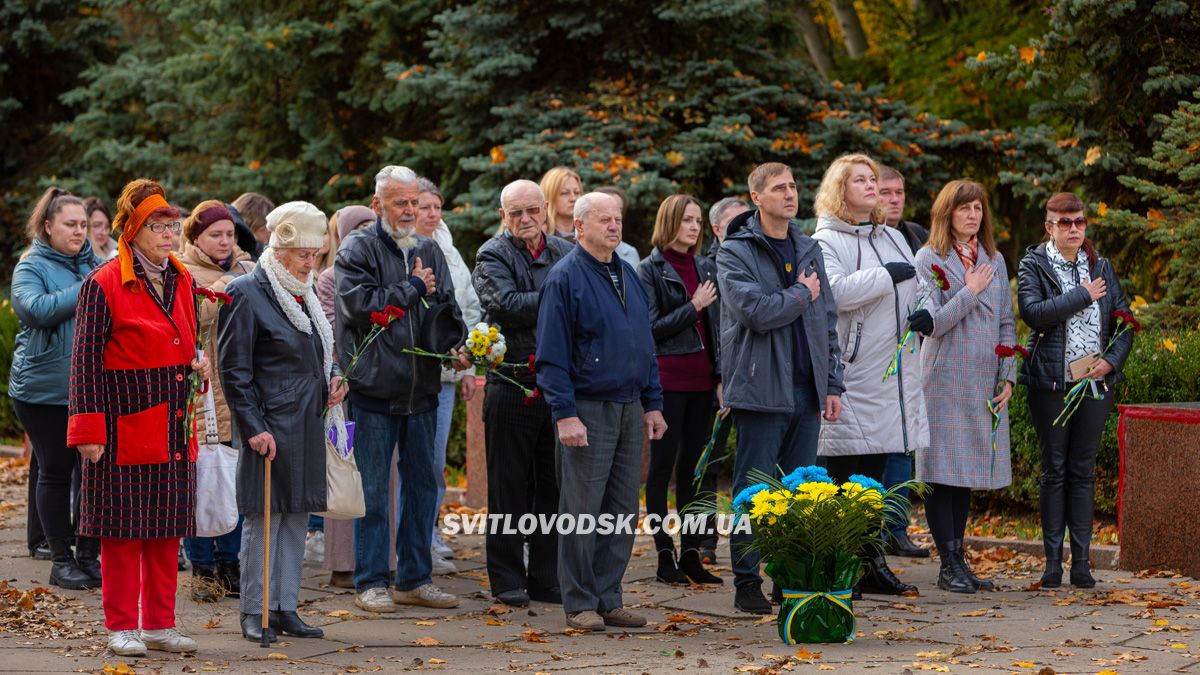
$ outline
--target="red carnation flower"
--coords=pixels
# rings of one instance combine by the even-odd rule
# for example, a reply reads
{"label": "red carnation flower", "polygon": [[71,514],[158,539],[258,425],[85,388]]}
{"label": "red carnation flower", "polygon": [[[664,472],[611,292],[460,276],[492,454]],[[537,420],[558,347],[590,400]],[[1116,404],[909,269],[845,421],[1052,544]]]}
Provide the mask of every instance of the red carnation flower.
{"label": "red carnation flower", "polygon": [[1023,359],[1028,359],[1030,354],[1028,350],[1024,347],[1020,345],[1014,345],[1013,350]]}
{"label": "red carnation flower", "polygon": [[539,390],[536,386],[532,391],[532,393],[524,397],[523,402],[525,406],[532,406],[536,400],[540,398],[541,395]]}
{"label": "red carnation flower", "polygon": [[387,305],[383,312],[392,317],[397,318],[403,318],[406,314],[405,310],[402,309],[393,305]]}
{"label": "red carnation flower", "polygon": [[198,287],[196,289],[196,293],[204,298],[213,302],[217,302],[218,300],[217,294],[213,291],[207,288]]}
{"label": "red carnation flower", "polygon": [[387,328],[392,318],[387,314],[383,312],[371,312],[370,319],[372,323],[383,328]]}
{"label": "red carnation flower", "polygon": [[531,374],[536,374],[535,364],[536,360],[535,355],[531,354],[528,358],[527,366]]}
{"label": "red carnation flower", "polygon": [[945,271],[939,265],[933,264],[931,266],[931,277],[935,286],[940,289],[944,289],[948,288],[948,281]]}
{"label": "red carnation flower", "polygon": [[228,294],[221,292],[214,293],[216,300],[219,304],[232,304],[232,297]]}
{"label": "red carnation flower", "polygon": [[1012,357],[1015,353],[1014,347],[1006,346],[1001,344],[995,347],[995,353],[998,357],[1003,358],[1007,358]]}

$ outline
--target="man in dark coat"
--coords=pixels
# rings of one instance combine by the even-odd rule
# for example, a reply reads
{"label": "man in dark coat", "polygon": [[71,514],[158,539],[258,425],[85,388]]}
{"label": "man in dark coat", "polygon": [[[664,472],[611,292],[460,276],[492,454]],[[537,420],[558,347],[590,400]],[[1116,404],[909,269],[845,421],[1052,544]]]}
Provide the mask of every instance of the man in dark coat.
{"label": "man in dark coat", "polygon": [[[506,361],[518,365],[528,363],[535,355],[539,291],[551,269],[574,247],[568,240],[542,234],[547,212],[546,199],[537,183],[520,179],[506,186],[500,195],[502,232],[479,248],[472,280],[488,325],[496,325],[507,341]],[[557,513],[559,497],[554,458],[555,434],[549,407],[540,395],[529,395],[493,372],[489,374],[483,409],[488,473],[488,513],[510,514],[514,521],[524,514],[547,515]],[[551,532],[536,532],[528,536],[488,531],[486,540],[487,566],[492,595],[505,604],[524,608],[531,599],[561,604],[557,570],[557,536]],[[535,369],[518,369],[510,375],[525,387],[536,390]],[[528,571],[523,558],[524,543],[529,544]]]}

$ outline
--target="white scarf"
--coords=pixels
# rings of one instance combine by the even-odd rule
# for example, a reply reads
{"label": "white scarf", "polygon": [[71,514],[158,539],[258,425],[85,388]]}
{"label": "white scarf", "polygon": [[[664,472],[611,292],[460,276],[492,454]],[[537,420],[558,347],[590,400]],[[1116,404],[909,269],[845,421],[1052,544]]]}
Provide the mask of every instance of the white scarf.
{"label": "white scarf", "polygon": [[[323,347],[323,369],[326,385],[330,384],[333,367],[333,349],[334,343],[331,325],[325,316],[315,292],[311,273],[306,281],[301,281],[288,272],[276,256],[277,250],[269,246],[259,260],[277,301],[291,324],[303,334],[312,335],[314,322]],[[340,405],[329,410],[326,426],[332,425],[338,428],[338,449],[345,456],[349,451],[344,447],[347,437]],[[295,297],[302,297],[307,310],[307,314],[298,307]]]}

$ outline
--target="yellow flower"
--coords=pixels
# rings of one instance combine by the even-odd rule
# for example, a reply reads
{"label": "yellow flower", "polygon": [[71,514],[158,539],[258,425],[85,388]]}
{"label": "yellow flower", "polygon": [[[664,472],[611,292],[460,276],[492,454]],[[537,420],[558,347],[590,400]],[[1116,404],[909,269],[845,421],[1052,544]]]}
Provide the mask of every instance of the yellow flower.
{"label": "yellow flower", "polygon": [[830,483],[818,482],[808,482],[798,486],[794,494],[795,501],[821,501],[835,495],[838,489],[836,485]]}
{"label": "yellow flower", "polygon": [[491,340],[495,340],[499,337],[499,332],[496,327],[492,326],[494,327],[489,327],[488,332],[488,336]]}
{"label": "yellow flower", "polygon": [[861,494],[861,501],[867,504],[877,511],[883,507],[883,498],[881,494],[878,490],[865,488],[860,484],[856,482],[845,482],[841,487],[843,494],[850,497],[855,497]]}

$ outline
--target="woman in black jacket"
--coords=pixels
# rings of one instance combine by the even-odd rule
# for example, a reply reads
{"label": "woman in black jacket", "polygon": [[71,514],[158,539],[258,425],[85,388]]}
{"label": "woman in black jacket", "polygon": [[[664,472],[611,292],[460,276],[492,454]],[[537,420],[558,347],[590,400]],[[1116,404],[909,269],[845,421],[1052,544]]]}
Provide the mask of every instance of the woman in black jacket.
{"label": "woman in black jacket", "polygon": [[[677,513],[682,514],[696,498],[693,477],[695,466],[706,443],[711,423],[713,393],[722,398],[717,353],[720,326],[715,262],[700,254],[703,225],[700,202],[688,195],[673,195],[660,204],[652,237],[653,252],[638,265],[638,273],[649,300],[651,326],[664,396],[663,413],[669,427],[661,439],[652,442],[646,489],[647,511],[659,518],[660,526],[667,513],[667,488],[673,471],[675,476]],[[702,567],[699,551],[703,533],[682,533],[678,567],[672,536],[661,528],[654,534],[659,559],[657,578],[666,583],[724,583]]]}
{"label": "woman in black jacket", "polygon": [[[1124,379],[1122,370],[1133,343],[1132,331],[1124,331],[1115,340],[1111,339],[1117,328],[1113,312],[1130,308],[1110,262],[1097,254],[1086,234],[1087,221],[1082,201],[1072,193],[1058,193],[1046,205],[1046,242],[1030,248],[1020,264],[1018,278],[1018,300],[1021,318],[1030,326],[1029,354],[1018,381],[1028,387],[1028,403],[1041,448],[1041,520],[1046,559],[1042,588],[1061,587],[1064,526],[1070,531],[1071,554],[1070,583],[1079,588],[1090,588],[1096,585],[1087,562],[1092,531],[1095,462],[1107,416],[1114,406],[1115,384]],[[1065,408],[1064,397],[1069,389],[1083,379],[1091,379],[1079,408],[1064,421],[1055,422]]]}

